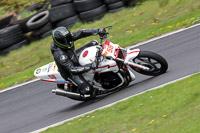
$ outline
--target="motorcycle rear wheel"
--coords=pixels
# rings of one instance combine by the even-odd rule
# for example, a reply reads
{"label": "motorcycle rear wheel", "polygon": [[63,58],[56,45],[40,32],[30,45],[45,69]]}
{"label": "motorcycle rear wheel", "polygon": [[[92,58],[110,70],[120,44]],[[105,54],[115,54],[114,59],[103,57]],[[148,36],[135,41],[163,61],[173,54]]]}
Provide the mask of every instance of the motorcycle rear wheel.
{"label": "motorcycle rear wheel", "polygon": [[141,74],[147,75],[150,76],[157,76],[162,74],[166,72],[168,68],[168,64],[166,60],[160,55],[153,52],[145,51],[140,51],[139,55],[131,61],[133,61],[133,62],[147,67],[151,69],[147,71],[139,68],[133,67],[131,67],[132,69]]}

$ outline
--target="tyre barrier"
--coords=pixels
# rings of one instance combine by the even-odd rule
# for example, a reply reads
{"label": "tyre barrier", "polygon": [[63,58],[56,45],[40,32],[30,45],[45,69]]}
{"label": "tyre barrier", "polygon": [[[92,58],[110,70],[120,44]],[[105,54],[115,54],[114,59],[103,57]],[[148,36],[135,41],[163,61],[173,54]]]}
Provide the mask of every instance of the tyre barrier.
{"label": "tyre barrier", "polygon": [[104,0],[104,3],[107,5],[115,3],[120,1],[122,0]]}
{"label": "tyre barrier", "polygon": [[119,11],[125,8],[125,3],[122,1],[118,1],[120,2],[113,3],[108,5],[109,12],[114,12]]}
{"label": "tyre barrier", "polygon": [[0,20],[0,29],[4,28],[10,25],[12,18],[13,20],[14,15],[10,15]]}
{"label": "tyre barrier", "polygon": [[74,0],[74,2],[75,8],[77,12],[79,15],[81,21],[85,21],[88,22],[92,21],[96,19],[100,19],[101,18],[106,14],[107,10],[105,7],[105,6],[102,0]]}
{"label": "tyre barrier", "polygon": [[[55,24],[56,27],[63,26],[67,27],[68,28],[72,27],[75,23],[79,20],[75,9],[74,3],[73,2],[72,4],[73,0],[59,0],[57,1],[53,0],[49,2],[52,4],[53,8],[52,7],[49,11],[50,13],[50,21],[54,24]],[[59,4],[62,3],[63,5]],[[56,5],[55,3],[56,1]]]}
{"label": "tyre barrier", "polygon": [[31,11],[35,11],[41,9],[42,7],[41,3],[38,3],[34,4],[28,7],[21,12],[21,13],[29,11],[30,12]]}
{"label": "tyre barrier", "polygon": [[27,40],[26,40],[24,35],[19,25],[14,25],[9,27],[8,27],[0,30],[0,55],[5,55],[10,52],[9,51],[19,48],[24,45],[29,43],[28,42]]}
{"label": "tyre barrier", "polygon": [[49,11],[44,11],[42,12],[41,12],[37,14],[30,19],[29,20],[26,24],[29,29],[33,32],[33,35],[38,37],[38,39],[43,38],[43,34],[47,35],[46,34],[46,33],[52,30],[55,26],[50,22],[49,15]]}
{"label": "tyre barrier", "polygon": [[45,38],[51,35],[52,35],[52,31],[49,31],[45,33],[40,36],[41,39]]}
{"label": "tyre barrier", "polygon": [[109,12],[113,13],[111,12],[115,12],[121,10],[125,8],[125,1],[121,0],[104,0],[105,5],[106,4],[109,11]]}
{"label": "tyre barrier", "polygon": [[121,10],[126,6],[135,5],[140,0],[83,0],[50,0],[51,7],[49,10],[45,10],[49,4],[43,3],[41,7],[40,4],[35,4],[31,6],[24,10],[25,11],[39,10],[38,12],[24,19],[13,22],[13,14],[1,20],[0,21],[0,55],[6,54],[11,50],[17,49],[24,45],[28,45],[28,42],[24,35],[26,33],[31,32],[35,36],[39,37],[38,39],[47,37],[47,36],[51,35],[51,30],[57,27],[63,26],[68,28],[73,26],[76,22],[80,20],[86,22],[94,21],[94,20],[102,18],[107,12],[115,12]]}
{"label": "tyre barrier", "polygon": [[81,12],[79,15],[80,19],[83,21],[89,22],[97,19],[101,19],[107,12],[107,9],[105,5],[103,5],[99,7],[85,12]]}
{"label": "tyre barrier", "polygon": [[13,25],[19,24],[20,27],[24,34],[25,33],[31,32],[31,31],[27,25],[27,22],[33,17],[39,13],[39,12],[36,13],[22,20],[19,20],[13,23]]}
{"label": "tyre barrier", "polygon": [[47,32],[52,30],[54,27],[54,25],[50,22],[48,22],[48,23],[41,27],[33,30],[33,34],[37,36],[41,36]]}
{"label": "tyre barrier", "polygon": [[74,3],[76,11],[79,13],[91,10],[96,8],[104,4],[103,3],[101,0],[74,0]]}
{"label": "tyre barrier", "polygon": [[69,3],[72,3],[74,1],[72,0],[50,0],[51,7],[55,7],[61,5]]}
{"label": "tyre barrier", "polygon": [[10,51],[21,48],[22,46],[30,44],[29,43],[26,39],[24,40],[19,42],[11,46],[7,47],[3,49],[0,49],[0,55],[2,56],[7,55]]}
{"label": "tyre barrier", "polygon": [[65,27],[70,28],[71,27],[79,20],[78,15],[75,15],[75,16],[67,18],[56,23],[56,27],[64,26]]}
{"label": "tyre barrier", "polygon": [[39,28],[47,23],[48,23],[49,19],[49,11],[44,11],[42,12],[37,14],[30,19],[28,20],[26,24],[29,29],[32,30]]}
{"label": "tyre barrier", "polygon": [[49,10],[50,14],[50,20],[53,24],[54,23],[62,20],[76,15],[76,10],[75,12],[74,4],[72,3],[68,3],[70,4],[59,5],[61,6],[54,7]]}
{"label": "tyre barrier", "polygon": [[14,44],[15,44],[25,39],[23,32],[21,30],[19,25],[15,25],[11,26],[7,28],[1,29],[0,32],[0,49],[2,49],[13,45]]}
{"label": "tyre barrier", "polygon": [[24,13],[24,12],[28,12],[37,11],[38,12],[43,10],[47,10],[49,5],[47,1],[45,0],[45,1],[38,3],[36,3],[27,7],[22,11],[18,14],[20,15]]}

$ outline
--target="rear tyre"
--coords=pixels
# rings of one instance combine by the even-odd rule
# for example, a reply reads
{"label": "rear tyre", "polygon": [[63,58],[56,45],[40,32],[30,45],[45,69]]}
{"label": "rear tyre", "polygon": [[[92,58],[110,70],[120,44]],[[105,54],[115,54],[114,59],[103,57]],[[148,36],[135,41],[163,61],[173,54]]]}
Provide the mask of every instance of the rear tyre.
{"label": "rear tyre", "polygon": [[157,76],[162,74],[166,72],[168,68],[168,64],[166,60],[161,56],[155,53],[147,51],[141,51],[137,57],[133,59],[133,62],[147,67],[151,69],[147,71],[139,68],[133,67],[131,67],[132,69],[141,74],[147,75],[150,76]]}

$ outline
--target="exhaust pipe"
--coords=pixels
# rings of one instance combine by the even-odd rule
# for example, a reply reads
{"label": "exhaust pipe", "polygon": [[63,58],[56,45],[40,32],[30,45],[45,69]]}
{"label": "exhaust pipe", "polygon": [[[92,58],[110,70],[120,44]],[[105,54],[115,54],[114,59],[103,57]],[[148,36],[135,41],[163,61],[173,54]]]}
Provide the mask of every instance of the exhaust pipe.
{"label": "exhaust pipe", "polygon": [[60,89],[56,88],[58,89],[54,89],[53,88],[52,93],[56,93],[54,94],[58,95],[70,98],[75,99],[80,99],[81,97],[82,96],[78,93],[68,92],[64,90]]}

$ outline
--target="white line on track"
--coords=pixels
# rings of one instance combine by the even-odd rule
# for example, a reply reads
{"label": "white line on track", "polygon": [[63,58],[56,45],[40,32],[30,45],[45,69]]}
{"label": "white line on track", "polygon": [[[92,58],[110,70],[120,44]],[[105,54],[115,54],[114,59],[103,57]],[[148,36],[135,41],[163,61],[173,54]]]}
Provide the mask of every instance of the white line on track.
{"label": "white line on track", "polygon": [[192,26],[185,28],[181,29],[168,33],[165,34],[158,37],[153,38],[149,40],[139,43],[133,46],[128,47],[131,48],[132,48],[140,46],[148,43],[151,42],[161,39],[165,37],[167,37],[174,34],[187,30],[191,29],[192,28],[196,28],[194,27],[200,26],[200,23],[199,23],[197,24],[196,24]]}
{"label": "white line on track", "polygon": [[49,128],[50,128],[64,124],[66,122],[74,119],[85,115],[93,112],[99,110],[112,106],[118,103],[129,99],[130,98],[134,97],[138,95],[140,95],[147,92],[158,89],[165,86],[173,83],[184,79],[196,74],[198,73],[193,73],[195,74],[191,74],[181,78],[174,80],[164,84],[158,86],[147,90],[140,93],[138,93],[134,95],[130,96],[120,100],[107,105],[101,107],[88,112],[84,113],[68,119],[54,124],[43,128],[32,132],[30,133],[37,133],[47,130]]}
{"label": "white line on track", "polygon": [[[144,42],[139,43],[133,46],[128,47],[128,48],[132,48],[137,47],[141,45],[148,44],[146,43],[152,42],[156,40],[158,40],[165,37],[178,33],[189,29],[194,28],[198,26],[200,26],[200,22],[199,24],[196,24],[187,28],[185,28],[175,31],[162,35],[158,37],[153,38]],[[40,80],[38,79],[34,79],[34,80],[24,83],[11,87],[5,89],[1,91],[0,92],[0,93],[8,91],[13,89],[16,88],[26,85],[30,83],[32,83]]]}
{"label": "white line on track", "polygon": [[24,83],[19,84],[12,87],[7,88],[1,91],[0,92],[1,93],[14,89],[28,84],[41,80],[39,79],[35,79]]}

